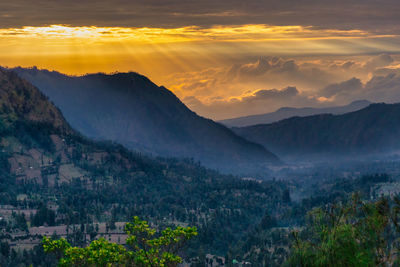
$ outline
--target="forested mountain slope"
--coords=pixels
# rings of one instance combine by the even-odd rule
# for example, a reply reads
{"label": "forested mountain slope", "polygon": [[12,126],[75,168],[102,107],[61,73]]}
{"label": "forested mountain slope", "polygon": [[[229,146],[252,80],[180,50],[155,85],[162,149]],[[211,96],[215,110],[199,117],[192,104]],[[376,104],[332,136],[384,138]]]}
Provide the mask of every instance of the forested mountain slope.
{"label": "forested mountain slope", "polygon": [[157,155],[166,156],[193,158],[200,161],[206,166],[232,172],[252,170],[259,166],[278,163],[277,157],[259,145],[248,141],[238,136],[229,129],[211,120],[200,117],[189,109],[170,91],[163,87],[157,86],[144,76],[134,73],[119,73],[111,75],[101,74],[92,74],[79,77],[72,77],[44,70],[16,68],[15,72],[36,86],[58,106],[69,123],[76,129],[88,137],[115,141],[131,149],[153,153]]}
{"label": "forested mountain slope", "polygon": [[254,142],[260,143],[279,155],[316,155],[320,154],[331,155],[367,155],[377,153],[393,152],[400,148],[400,104],[373,104],[361,110],[341,115],[330,115],[328,114],[305,117],[295,117],[270,124],[258,125],[240,128],[233,128],[236,133]]}
{"label": "forested mountain slope", "polygon": [[[189,160],[184,161],[172,159],[151,158],[130,151],[119,145],[92,141],[75,132],[66,122],[58,109],[54,107],[42,93],[12,72],[0,70],[0,206],[15,210],[28,210],[27,216],[20,220],[15,221],[14,215],[3,217],[0,229],[9,229],[0,236],[0,242],[21,244],[25,238],[29,244],[40,240],[40,236],[33,236],[26,233],[27,226],[80,225],[79,229],[72,229],[69,237],[75,245],[85,244],[89,229],[94,229],[94,224],[102,222],[112,225],[117,221],[128,221],[134,214],[149,220],[155,224],[166,225],[175,224],[194,225],[199,227],[199,236],[189,247],[193,254],[200,249],[206,253],[224,254],[230,246],[251,228],[253,224],[261,220],[267,210],[274,210],[283,199],[285,186],[278,182],[268,182],[245,180],[208,170]],[[0,214],[6,211],[0,208]]]}

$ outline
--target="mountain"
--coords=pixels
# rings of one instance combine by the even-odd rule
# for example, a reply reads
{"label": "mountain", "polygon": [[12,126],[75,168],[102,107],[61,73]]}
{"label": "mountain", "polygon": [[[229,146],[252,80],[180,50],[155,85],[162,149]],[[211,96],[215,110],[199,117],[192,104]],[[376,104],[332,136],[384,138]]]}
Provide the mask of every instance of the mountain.
{"label": "mountain", "polygon": [[[69,239],[76,245],[84,245],[90,232],[90,238],[99,237],[93,224],[106,223],[112,226],[116,221],[125,222],[129,220],[135,215],[145,218],[156,224],[187,224],[199,226],[199,239],[190,245],[194,253],[202,249],[210,253],[225,255],[231,243],[237,242],[241,236],[251,229],[250,226],[261,220],[266,211],[274,211],[283,199],[285,187],[282,183],[246,180],[232,176],[222,175],[215,171],[206,169],[193,161],[147,157],[128,150],[122,146],[106,142],[93,141],[83,137],[69,126],[58,109],[36,88],[20,78],[14,73],[0,69],[0,210],[2,218],[0,229],[4,234],[2,246],[9,241],[14,245],[23,244],[40,244],[41,235],[29,234],[30,226],[43,227],[43,233],[53,234],[54,230],[49,230],[48,226],[58,226],[70,229]],[[26,211],[26,215],[16,222],[21,210]]]}
{"label": "mountain", "polygon": [[63,132],[71,132],[71,129],[64,119],[59,110],[54,106],[48,104],[46,97],[30,84],[26,81],[19,78],[15,73],[2,71],[0,69],[0,106],[2,129],[16,121],[23,120],[37,123],[50,124],[56,129],[60,130]]}
{"label": "mountain", "polygon": [[295,117],[270,124],[258,125],[239,128],[233,128],[236,133],[252,141],[257,142],[268,147],[275,153],[281,156],[286,156],[323,155],[331,156],[344,155],[350,156],[357,155],[367,155],[375,153],[380,153],[400,149],[400,104],[385,104],[373,104],[361,110],[341,115],[333,115],[329,114],[317,115],[306,117]]}
{"label": "mountain", "polygon": [[157,86],[147,78],[136,73],[119,73],[110,75],[102,74],[93,74],[77,77],[73,77],[45,70],[16,68],[14,71],[40,89],[60,109],[71,126],[90,138],[115,141],[129,148],[162,156],[193,158],[200,161],[207,166],[221,170],[232,171],[254,170],[255,165],[259,166],[278,162],[277,157],[261,146],[248,141],[236,135],[229,129],[213,121],[199,116],[187,108],[172,92],[161,86]]}
{"label": "mountain", "polygon": [[358,100],[344,106],[331,107],[323,108],[313,108],[309,107],[299,108],[284,107],[277,110],[275,112],[257,115],[248,116],[218,121],[228,127],[243,127],[260,124],[267,124],[275,122],[292,117],[302,117],[320,114],[332,114],[337,115],[351,112],[359,110],[366,107],[372,103],[366,100],[365,100]]}

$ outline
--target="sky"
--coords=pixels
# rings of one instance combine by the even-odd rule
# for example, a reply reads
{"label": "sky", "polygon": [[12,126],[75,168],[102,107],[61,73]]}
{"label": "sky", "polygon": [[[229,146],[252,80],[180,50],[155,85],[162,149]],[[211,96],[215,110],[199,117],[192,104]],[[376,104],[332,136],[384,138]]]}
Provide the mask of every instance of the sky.
{"label": "sky", "polygon": [[190,108],[199,114],[216,120],[261,113],[271,112],[281,107],[321,107],[347,104],[355,100],[365,99],[375,102],[400,102],[400,5],[397,0],[283,0],[279,1],[265,0],[200,0],[95,0],[34,0],[0,1],[0,65],[7,67],[23,66],[28,67],[35,66],[74,75],[97,72],[117,72],[134,71],[147,76],[158,85],[163,85],[172,91]]}

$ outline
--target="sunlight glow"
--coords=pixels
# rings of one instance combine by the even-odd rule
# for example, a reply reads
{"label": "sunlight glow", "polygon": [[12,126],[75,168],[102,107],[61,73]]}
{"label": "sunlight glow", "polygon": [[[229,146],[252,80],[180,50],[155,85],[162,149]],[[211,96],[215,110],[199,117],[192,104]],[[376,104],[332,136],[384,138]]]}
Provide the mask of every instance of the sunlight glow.
{"label": "sunlight glow", "polygon": [[312,27],[292,26],[271,26],[261,25],[217,26],[210,28],[201,28],[196,26],[192,26],[177,28],[150,28],[146,27],[140,28],[102,27],[88,26],[74,27],[66,25],[54,25],[43,27],[31,27],[0,29],[0,38],[12,37],[27,38],[42,38],[49,39],[53,38],[76,39],[91,39],[95,38],[95,42],[122,40],[143,43],[168,43],[190,41],[258,41],[265,40],[315,38],[317,39],[334,38],[342,38],[349,37],[353,38],[366,37],[371,37],[368,33],[360,30],[319,30]]}
{"label": "sunlight glow", "polygon": [[108,27],[56,25],[37,27],[28,26],[19,28],[6,28],[0,29],[0,66],[36,66],[71,74],[81,74],[91,72],[108,72],[133,70],[149,76],[157,83],[169,85],[162,77],[171,73],[192,71],[225,65],[237,60],[265,55],[280,55],[285,56],[302,55],[372,53],[399,49],[392,45],[397,36],[377,35],[356,29],[350,30],[322,29],[294,25],[290,26],[278,26],[259,24],[251,25],[216,26],[208,28],[193,26],[174,28],[150,28]]}

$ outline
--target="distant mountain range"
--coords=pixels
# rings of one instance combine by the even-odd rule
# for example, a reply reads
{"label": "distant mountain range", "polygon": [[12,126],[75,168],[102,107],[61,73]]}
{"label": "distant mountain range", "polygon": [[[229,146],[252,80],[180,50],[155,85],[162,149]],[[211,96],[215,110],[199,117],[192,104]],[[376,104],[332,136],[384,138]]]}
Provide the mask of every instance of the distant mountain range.
{"label": "distant mountain range", "polygon": [[299,108],[284,107],[277,110],[275,112],[257,115],[248,116],[224,120],[218,121],[228,127],[243,127],[260,124],[267,124],[275,122],[292,117],[302,117],[320,114],[332,114],[337,115],[355,111],[359,110],[366,107],[372,103],[364,99],[350,103],[349,105],[332,107],[322,108],[313,108],[309,107]]}
{"label": "distant mountain range", "polygon": [[202,162],[205,166],[231,172],[253,170],[260,166],[279,163],[279,159],[261,145],[250,142],[238,136],[232,131],[224,126],[211,120],[199,116],[190,110],[170,91],[153,83],[147,78],[136,73],[119,73],[110,75],[102,74],[93,74],[77,77],[66,76],[57,72],[51,72],[46,70],[15,68],[14,71],[37,87],[60,109],[71,126],[90,138],[110,140],[120,143],[128,148],[163,156],[193,158]]}
{"label": "distant mountain range", "polygon": [[298,156],[302,158],[313,155],[316,156],[323,155],[335,158],[335,156],[363,156],[375,153],[379,153],[393,151],[400,149],[400,104],[385,104],[373,104],[361,110],[341,115],[324,114],[305,117],[295,117],[270,124],[257,125],[253,126],[237,128],[232,128],[236,133],[254,142],[264,145],[279,156],[285,157]]}

